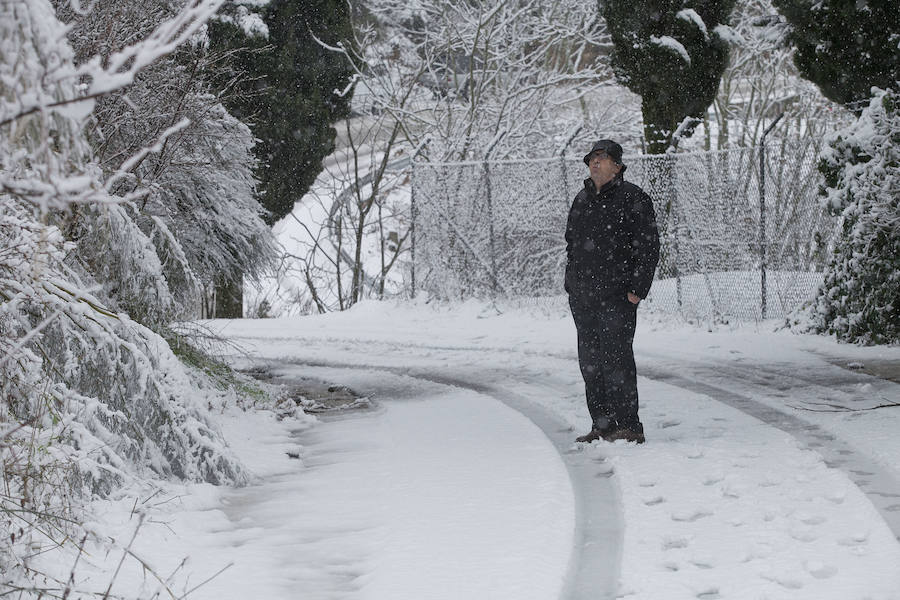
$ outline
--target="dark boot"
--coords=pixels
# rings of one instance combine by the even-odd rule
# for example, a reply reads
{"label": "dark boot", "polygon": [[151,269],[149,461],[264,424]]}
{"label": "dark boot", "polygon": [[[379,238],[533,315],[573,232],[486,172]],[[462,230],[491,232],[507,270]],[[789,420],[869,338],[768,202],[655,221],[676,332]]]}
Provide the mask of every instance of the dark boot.
{"label": "dark boot", "polygon": [[606,433],[602,437],[605,441],[612,442],[619,440],[624,440],[628,442],[634,442],[638,444],[641,444],[645,442],[645,437],[643,432],[639,430],[635,430],[624,428],[618,428]]}
{"label": "dark boot", "polygon": [[580,436],[576,438],[575,442],[586,443],[590,443],[602,437],[601,430],[593,429],[586,434]]}
{"label": "dark boot", "polygon": [[611,423],[610,425],[598,429],[595,425],[590,432],[576,438],[575,442],[590,443],[602,438],[605,439],[605,436],[609,435],[616,429]]}

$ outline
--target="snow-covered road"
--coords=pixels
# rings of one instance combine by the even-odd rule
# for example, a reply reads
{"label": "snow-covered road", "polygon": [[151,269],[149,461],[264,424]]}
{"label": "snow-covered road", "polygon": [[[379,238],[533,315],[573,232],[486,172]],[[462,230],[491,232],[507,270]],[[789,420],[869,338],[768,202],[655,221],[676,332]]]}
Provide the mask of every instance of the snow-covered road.
{"label": "snow-covered road", "polygon": [[[233,527],[219,534],[252,546],[234,554],[235,567],[196,593],[195,598],[258,598],[254,574],[271,574],[267,598],[293,598],[301,589],[310,598],[557,598],[564,583],[572,537],[575,530],[573,501],[562,460],[531,421],[507,407],[472,391],[378,371],[325,369],[280,365],[272,373],[283,378],[315,375],[338,378],[379,398],[377,409],[323,419],[317,426],[297,433],[299,467],[264,477],[252,487],[231,491],[222,500]],[[271,456],[256,467],[262,469],[277,458]],[[226,545],[210,539],[210,549]],[[239,560],[241,556],[253,557],[253,563]]]}
{"label": "snow-covered road", "polygon": [[[409,395],[409,386],[392,387],[390,382],[415,380],[457,391],[450,397],[443,395],[441,408],[450,414],[432,410],[423,412],[418,426],[426,432],[428,448],[436,447],[423,464],[435,465],[440,476],[446,456],[460,454],[465,462],[469,452],[457,453],[462,443],[493,459],[467,461],[467,481],[459,489],[470,489],[474,484],[488,492],[481,500],[466,497],[466,503],[480,502],[493,504],[483,508],[506,510],[511,504],[493,496],[513,494],[512,506],[528,515],[524,524],[482,515],[473,520],[447,511],[440,519],[450,522],[463,518],[463,523],[476,524],[478,533],[456,548],[458,556],[439,565],[456,574],[457,584],[435,592],[428,583],[416,592],[392,596],[377,594],[362,597],[441,598],[611,598],[615,596],[621,556],[622,521],[617,492],[612,482],[613,469],[604,458],[585,454],[572,446],[572,429],[548,410],[516,394],[481,380],[448,370],[419,371],[409,368],[304,363],[295,364],[269,360],[264,363],[269,376],[286,385],[312,372],[335,381],[352,382],[354,389],[363,391],[389,413]],[[506,427],[492,417],[510,418],[509,410],[536,425],[555,448],[559,463],[568,473],[568,482],[560,484],[559,472],[549,476],[530,465],[533,451],[520,452],[524,443],[532,450],[536,431],[520,432],[518,439],[501,435]],[[470,573],[465,564],[473,540],[477,540],[490,575],[477,579],[457,577],[460,572]],[[494,470],[494,447],[503,446],[495,457],[507,461],[505,470],[526,469],[525,488],[515,489],[507,483],[508,473],[498,479]],[[563,551],[554,557],[552,546],[544,543],[548,532],[542,532],[540,523],[549,523],[564,544]],[[478,399],[475,407],[459,401],[459,390],[465,390]],[[455,435],[448,424],[467,429],[466,436]],[[534,505],[550,507],[555,513],[545,517]],[[519,559],[498,562],[496,557],[511,553]],[[510,543],[504,538],[514,533],[524,539]],[[546,582],[537,587],[531,579],[539,574]],[[421,533],[432,531],[428,523],[419,523]],[[402,512],[400,504],[410,501],[407,497],[390,512]],[[326,426],[319,435],[336,434]],[[485,582],[495,585],[498,589],[482,589]],[[408,577],[408,584],[416,585],[419,579]],[[395,434],[404,435],[404,428],[398,428]],[[559,557],[566,557],[565,565],[559,563]],[[416,399],[424,399],[421,390]],[[505,535],[495,533],[506,528]]]}
{"label": "snow-covered road", "polygon": [[[570,442],[587,424],[571,323],[563,308],[536,307],[503,311],[476,302],[450,308],[370,303],[342,315],[258,322],[218,322],[215,327],[250,351],[249,361],[279,361],[300,367],[399,374],[461,387],[511,405],[540,426],[566,461],[576,502],[577,536],[589,537],[588,545],[575,543],[568,583],[572,598],[587,597],[577,582],[580,561],[591,560],[592,537],[582,528],[597,514],[623,514],[624,526],[618,546],[615,522],[602,541],[607,569],[621,555],[614,584],[604,575],[587,585],[592,597],[683,598],[897,598],[900,587],[900,545],[886,523],[894,513],[900,446],[893,438],[898,422],[893,412],[809,413],[822,402],[862,409],[870,401],[899,398],[897,384],[846,371],[821,359],[821,351],[852,358],[900,358],[896,350],[849,349],[820,338],[769,333],[750,327],[708,332],[651,319],[640,328],[636,342],[644,419],[650,438],[645,446],[598,444],[585,448]],[[573,474],[572,456],[597,470],[592,479],[611,483],[588,492]]]}
{"label": "snow-covered road", "polygon": [[[233,566],[191,595],[202,598],[293,597],[367,599],[547,598],[897,600],[900,596],[900,549],[894,516],[900,512],[900,408],[866,410],[900,400],[900,385],[835,366],[834,362],[900,361],[900,348],[846,348],[826,339],[744,326],[707,331],[644,315],[636,339],[642,417],[649,440],[643,445],[571,442],[588,425],[571,321],[564,304],[500,309],[475,302],[448,307],[419,304],[365,303],[345,313],[295,319],[210,322],[211,327],[245,349],[231,358],[238,367],[265,366],[284,380],[306,377],[348,386],[372,398],[376,409],[349,412],[339,418],[276,421],[271,414],[228,411],[219,420],[234,449],[259,477],[255,485],[238,491],[189,485],[155,515],[168,529],[146,528],[137,541],[140,551],[171,570],[187,554],[194,577],[203,580],[231,562]],[[127,524],[131,501],[109,511]]]}

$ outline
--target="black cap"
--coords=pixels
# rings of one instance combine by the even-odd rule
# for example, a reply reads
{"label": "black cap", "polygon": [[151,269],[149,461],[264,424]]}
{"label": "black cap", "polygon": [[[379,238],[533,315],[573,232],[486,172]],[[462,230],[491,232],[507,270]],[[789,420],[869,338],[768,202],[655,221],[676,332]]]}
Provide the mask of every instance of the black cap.
{"label": "black cap", "polygon": [[600,151],[604,152],[615,162],[620,165],[622,165],[623,148],[617,143],[608,139],[602,139],[594,143],[589,153],[585,155],[583,161],[587,165],[591,156],[596,152]]}

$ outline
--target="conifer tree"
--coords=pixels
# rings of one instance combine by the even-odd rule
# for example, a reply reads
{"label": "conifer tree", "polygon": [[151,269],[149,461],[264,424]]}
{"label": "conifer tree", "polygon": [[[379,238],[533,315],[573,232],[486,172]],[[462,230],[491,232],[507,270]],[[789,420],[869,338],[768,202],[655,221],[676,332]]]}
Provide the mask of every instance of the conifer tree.
{"label": "conifer tree", "polygon": [[701,118],[715,97],[721,75],[727,63],[729,47],[720,34],[736,0],[647,0],[639,3],[629,0],[600,0],[600,9],[607,22],[614,46],[612,55],[613,67],[619,81],[641,96],[645,138],[650,154],[664,153],[673,140],[673,135],[686,116]]}
{"label": "conifer tree", "polygon": [[[223,92],[223,99],[230,112],[249,125],[258,141],[254,149],[258,161],[259,201],[267,211],[265,218],[270,225],[290,214],[295,202],[304,196],[322,169],[322,159],[334,150],[335,130],[331,124],[349,115],[351,94],[348,88],[353,73],[343,54],[325,49],[322,43],[335,46],[352,39],[350,8],[346,0],[272,0],[268,4],[229,2],[223,8],[221,18],[210,25],[210,41],[214,49],[223,51],[230,58],[221,68],[206,74],[215,86]],[[240,281],[226,281],[217,284],[215,314],[222,317],[242,317],[243,291]]]}
{"label": "conifer tree", "polygon": [[350,7],[345,0],[272,0],[258,10],[266,28],[260,32],[242,27],[238,17],[249,9],[236,3],[227,8],[236,16],[211,24],[210,35],[213,45],[223,49],[238,49],[227,72],[211,74],[223,90],[234,84],[241,87],[243,93],[231,94],[225,101],[229,111],[249,125],[259,141],[255,149],[260,165],[257,176],[261,183],[261,203],[269,211],[268,220],[270,225],[289,214],[295,202],[306,193],[322,169],[321,160],[333,151],[335,132],[332,123],[349,116],[351,95],[347,89],[351,81],[352,71],[343,54],[327,50],[316,39],[332,46],[352,40]]}
{"label": "conifer tree", "polygon": [[794,61],[802,76],[816,84],[827,98],[841,104],[849,104],[858,113],[865,107],[873,86],[884,88],[895,87],[900,78],[900,3],[896,0],[774,0],[774,4],[790,25],[789,41],[795,48]]}
{"label": "conifer tree", "polygon": [[841,233],[815,305],[813,320],[818,331],[835,334],[843,341],[866,343],[900,343],[900,94],[893,91],[878,91],[856,123],[832,136],[823,157],[822,169],[826,176],[826,190],[829,207],[843,217]]}

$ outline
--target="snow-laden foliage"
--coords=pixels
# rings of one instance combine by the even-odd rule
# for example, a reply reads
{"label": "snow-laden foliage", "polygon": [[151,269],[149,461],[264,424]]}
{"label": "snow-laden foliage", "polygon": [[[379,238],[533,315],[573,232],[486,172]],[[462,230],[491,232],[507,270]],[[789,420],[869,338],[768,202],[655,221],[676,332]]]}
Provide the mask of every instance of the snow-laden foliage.
{"label": "snow-laden foliage", "polygon": [[[213,68],[217,58],[200,43],[161,58],[138,74],[128,88],[105,96],[97,101],[89,134],[104,172],[111,175],[119,169],[122,156],[137,156],[112,188],[118,194],[141,193],[119,217],[131,231],[125,236],[109,232],[109,215],[90,210],[75,210],[61,226],[69,238],[78,241],[78,259],[92,266],[106,270],[105,287],[116,308],[127,311],[135,320],[157,329],[176,316],[200,314],[201,291],[217,284],[240,281],[245,276],[253,280],[274,261],[274,243],[255,195],[253,136],[248,127],[226,111],[219,98],[209,93],[202,73]],[[60,10],[72,26],[68,34],[79,61],[89,62],[91,51],[117,52],[136,35],[147,35],[157,23],[175,15],[178,6],[166,0],[128,1],[98,5],[88,13]],[[148,303],[136,280],[164,281],[165,288],[150,286],[156,301]],[[143,260],[149,251],[157,253],[158,260]],[[132,26],[119,25],[120,15]],[[122,257],[120,265],[109,256]]]}
{"label": "snow-laden foliage", "polygon": [[858,114],[865,105],[873,86],[892,88],[900,78],[900,5],[894,0],[860,0],[853,2],[845,0],[772,0],[774,4],[790,26],[787,32],[788,40],[795,50],[794,61],[801,74],[819,87],[824,95],[835,102],[851,106]]}
{"label": "snow-laden foliage", "polygon": [[691,2],[678,2],[650,0],[636,3],[629,0],[606,0],[598,4],[608,24],[614,46],[612,60],[617,79],[642,97],[642,111],[644,123],[644,136],[651,154],[662,154],[681,137],[690,135],[693,126],[701,121],[716,95],[721,75],[728,61],[729,44],[721,36],[736,0],[695,0]]}
{"label": "snow-laden foliage", "polygon": [[249,125],[258,141],[255,151],[260,163],[255,173],[260,180],[260,201],[268,211],[268,222],[272,224],[290,214],[296,201],[308,192],[322,169],[322,160],[335,150],[335,122],[349,117],[352,94],[352,70],[341,54],[324,50],[317,40],[333,45],[353,38],[351,23],[352,4],[344,0],[254,0],[231,1],[223,6],[223,13],[209,28],[210,48],[224,57],[207,76],[215,89],[230,92],[222,99],[230,112]]}
{"label": "snow-laden foliage", "polygon": [[613,78],[606,57],[610,44],[605,24],[591,3],[575,0],[547,3],[534,0],[497,1],[473,3],[466,0],[436,1],[370,0],[366,3],[378,27],[363,33],[356,46],[363,51],[352,63],[359,68],[356,94],[362,109],[375,113],[386,112],[402,124],[401,135],[416,146],[427,139],[429,143],[421,155],[435,161],[544,156],[558,153],[566,146],[576,128],[619,135],[631,127],[633,119],[608,99],[603,90]]}
{"label": "snow-laden foliage", "polygon": [[[217,0],[193,0],[128,45],[101,57],[85,57],[79,65],[48,0],[0,0],[0,399],[0,459],[3,469],[3,492],[0,496],[0,569],[5,587],[38,593],[29,583],[28,556],[43,543],[66,545],[78,527],[71,501],[79,495],[109,492],[118,482],[147,473],[216,483],[244,481],[244,470],[205,417],[206,405],[221,396],[177,358],[164,339],[109,302],[120,296],[143,297],[141,318],[156,322],[153,311],[165,311],[178,300],[168,292],[168,262],[180,262],[194,270],[176,236],[159,239],[169,228],[148,226],[140,221],[163,221],[163,216],[140,213],[141,202],[149,203],[159,189],[130,185],[135,167],[152,151],[158,153],[179,129],[171,126],[154,140],[157,147],[124,154],[100,167],[83,127],[98,94],[118,90],[134,81],[136,72],[184,42],[216,10]],[[208,185],[202,194],[226,196],[251,183],[247,170],[218,177],[213,184],[199,177],[181,184]],[[246,128],[219,112],[210,120],[238,139],[237,148],[250,147]],[[62,582],[51,582],[45,592],[62,595]],[[200,163],[200,155],[185,153],[179,158]],[[217,251],[208,238],[196,242]],[[228,215],[232,222],[253,211]],[[222,267],[212,260],[204,268]],[[230,148],[221,153],[233,161]]]}
{"label": "snow-laden foliage", "polygon": [[788,25],[776,12],[771,0],[740,0],[731,16],[729,27],[719,26],[730,47],[728,63],[722,75],[717,96],[711,108],[709,121],[703,124],[706,149],[758,146],[763,133],[780,113],[783,117],[765,139],[771,144],[785,140],[793,140],[781,153],[786,159],[797,155],[798,146],[809,149],[814,156],[819,154],[826,134],[852,122],[852,113],[825,98],[814,84],[802,78],[793,62],[794,50],[787,42]]}
{"label": "snow-laden foliage", "polygon": [[840,340],[862,343],[900,343],[900,94],[893,90],[878,90],[856,123],[832,136],[822,160],[822,169],[826,175],[826,194],[828,207],[842,216],[841,233],[813,312],[814,323],[820,331],[836,334]]}

